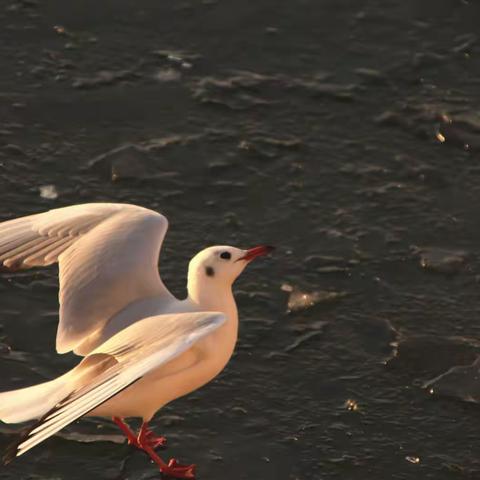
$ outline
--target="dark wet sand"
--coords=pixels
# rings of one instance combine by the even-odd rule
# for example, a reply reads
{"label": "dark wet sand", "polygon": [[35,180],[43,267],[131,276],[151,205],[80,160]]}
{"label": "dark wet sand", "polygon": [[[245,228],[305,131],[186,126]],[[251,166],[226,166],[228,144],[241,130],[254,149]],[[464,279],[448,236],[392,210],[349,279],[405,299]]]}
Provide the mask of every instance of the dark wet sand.
{"label": "dark wet sand", "polygon": [[[472,0],[397,0],[185,1],[108,1],[12,0],[0,5],[0,220],[82,201],[134,202],[164,212],[171,221],[160,268],[169,288],[182,297],[188,258],[206,245],[227,243],[244,246],[267,242],[279,246],[274,257],[251,266],[237,284],[242,329],[237,351],[225,372],[209,386],[168,406],[157,416],[156,427],[170,439],[169,455],[199,464],[199,479],[303,480],[480,479],[479,438],[480,406],[460,399],[480,400],[473,367],[441,377],[432,396],[422,386],[455,366],[473,364],[479,352],[480,134],[480,4]],[[57,268],[0,275],[0,387],[6,389],[36,382],[62,372],[77,361],[73,356],[55,356],[53,343],[57,319]],[[151,479],[160,477],[143,456],[118,443],[117,432],[108,421],[90,420],[78,423],[1,471],[0,479]],[[290,289],[313,294],[303,305],[287,303]],[[1,425],[0,448],[14,437]]]}

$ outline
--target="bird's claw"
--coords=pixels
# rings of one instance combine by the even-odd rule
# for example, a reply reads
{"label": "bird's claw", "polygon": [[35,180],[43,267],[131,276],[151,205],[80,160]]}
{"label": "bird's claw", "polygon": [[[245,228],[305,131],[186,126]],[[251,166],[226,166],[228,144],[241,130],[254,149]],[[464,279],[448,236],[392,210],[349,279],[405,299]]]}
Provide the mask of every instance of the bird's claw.
{"label": "bird's claw", "polygon": [[162,448],[166,448],[167,440],[164,436],[158,436],[151,430],[147,428],[143,428],[139,434],[134,445],[139,448],[144,449],[144,447],[149,447],[153,449]]}
{"label": "bird's claw", "polygon": [[161,469],[162,473],[166,475],[174,478],[185,479],[195,479],[195,470],[196,466],[194,464],[188,465],[183,465],[179,464],[177,460],[173,458],[169,460],[167,467]]}
{"label": "bird's claw", "polygon": [[130,445],[137,448],[141,448],[141,447],[137,439],[135,438],[128,438],[127,441],[128,445]]}
{"label": "bird's claw", "polygon": [[128,426],[121,418],[113,417],[114,422],[118,425],[127,437],[129,444],[144,451],[158,466],[162,474],[169,477],[180,479],[189,479],[191,480],[195,478],[195,465],[180,465],[177,460],[172,457],[167,464],[155,453],[155,448],[166,446],[166,438],[161,436],[156,436],[154,432],[148,428],[148,422],[143,423],[138,436],[135,436]]}
{"label": "bird's claw", "polygon": [[166,448],[167,446],[167,439],[164,437],[158,437],[151,431],[149,432],[148,432],[144,441],[146,441],[150,447],[154,449],[159,448]]}

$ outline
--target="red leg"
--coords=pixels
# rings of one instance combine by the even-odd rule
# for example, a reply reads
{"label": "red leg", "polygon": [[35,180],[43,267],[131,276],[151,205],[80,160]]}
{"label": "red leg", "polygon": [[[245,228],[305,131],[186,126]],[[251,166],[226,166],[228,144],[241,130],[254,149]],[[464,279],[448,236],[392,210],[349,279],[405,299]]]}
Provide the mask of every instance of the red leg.
{"label": "red leg", "polygon": [[166,443],[167,441],[165,437],[161,436],[156,436],[154,432],[149,429],[148,422],[143,422],[140,431],[138,435],[137,440],[140,445],[147,445],[154,449],[161,447],[166,447]]}
{"label": "red leg", "polygon": [[120,418],[118,417],[112,417],[112,419],[122,431],[128,439],[128,443],[139,448],[141,448],[137,439],[137,438],[126,423]]}
{"label": "red leg", "polygon": [[154,433],[148,428],[148,423],[144,421],[137,438],[125,422],[121,419],[117,417],[112,417],[113,420],[127,437],[129,443],[146,452],[159,468],[161,473],[167,476],[179,479],[195,479],[195,465],[181,465],[174,459],[170,459],[167,465],[156,453],[154,449],[159,446],[165,446],[167,440],[163,437],[156,437]]}

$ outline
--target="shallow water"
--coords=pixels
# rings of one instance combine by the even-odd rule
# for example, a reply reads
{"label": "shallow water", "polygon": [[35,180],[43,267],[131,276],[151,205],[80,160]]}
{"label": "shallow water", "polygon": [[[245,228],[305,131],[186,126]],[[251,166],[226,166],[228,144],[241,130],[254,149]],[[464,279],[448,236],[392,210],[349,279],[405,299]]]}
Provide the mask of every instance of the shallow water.
{"label": "shallow water", "polygon": [[[480,349],[479,296],[480,187],[479,42],[480,3],[468,0],[306,0],[241,2],[232,0],[116,2],[13,0],[0,5],[0,99],[0,219],[90,200],[132,202],[159,210],[171,220],[162,256],[162,275],[175,294],[183,296],[188,258],[206,245],[226,243],[245,246],[268,242],[279,247],[273,258],[252,265],[236,284],[242,323],[237,353],[216,382],[160,411],[154,424],[170,439],[168,454],[198,464],[201,479],[479,479],[478,447],[479,406],[462,400],[479,400],[476,361]],[[54,355],[54,337],[57,320],[57,271],[50,268],[0,276],[0,376],[2,389],[30,384],[63,371],[76,362],[75,357]],[[81,421],[1,471],[0,479],[143,479],[160,477],[143,456],[119,444],[118,431],[106,420]],[[0,426],[0,448],[12,441],[11,427]],[[291,292],[310,295],[305,302],[288,307]]]}

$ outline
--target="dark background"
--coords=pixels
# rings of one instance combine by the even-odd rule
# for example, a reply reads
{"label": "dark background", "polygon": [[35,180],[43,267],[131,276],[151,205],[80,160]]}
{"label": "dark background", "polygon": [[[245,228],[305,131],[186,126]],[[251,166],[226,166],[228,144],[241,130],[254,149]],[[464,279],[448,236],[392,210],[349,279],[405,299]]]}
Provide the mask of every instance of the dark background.
{"label": "dark background", "polygon": [[[432,396],[423,385],[455,365],[472,364],[479,351],[479,324],[480,72],[480,3],[473,0],[281,0],[128,1],[0,0],[0,220],[84,201],[132,202],[163,212],[171,222],[162,256],[162,275],[174,293],[183,297],[188,259],[206,245],[226,243],[246,247],[261,243],[277,244],[275,257],[253,264],[236,283],[242,330],[236,354],[223,374],[208,386],[158,413],[155,428],[169,437],[169,455],[197,464],[200,479],[354,479],[480,479],[480,408],[463,400],[480,400],[478,368],[457,369],[435,382]],[[53,353],[58,308],[56,268],[0,275],[0,387],[6,389],[37,382],[62,372],[78,360]],[[91,419],[77,423],[7,467],[0,467],[0,479],[152,479],[160,476],[143,455],[117,443],[122,441],[109,421]],[[309,293],[312,306],[287,313],[288,288]],[[11,426],[0,426],[0,447],[14,440]]]}

